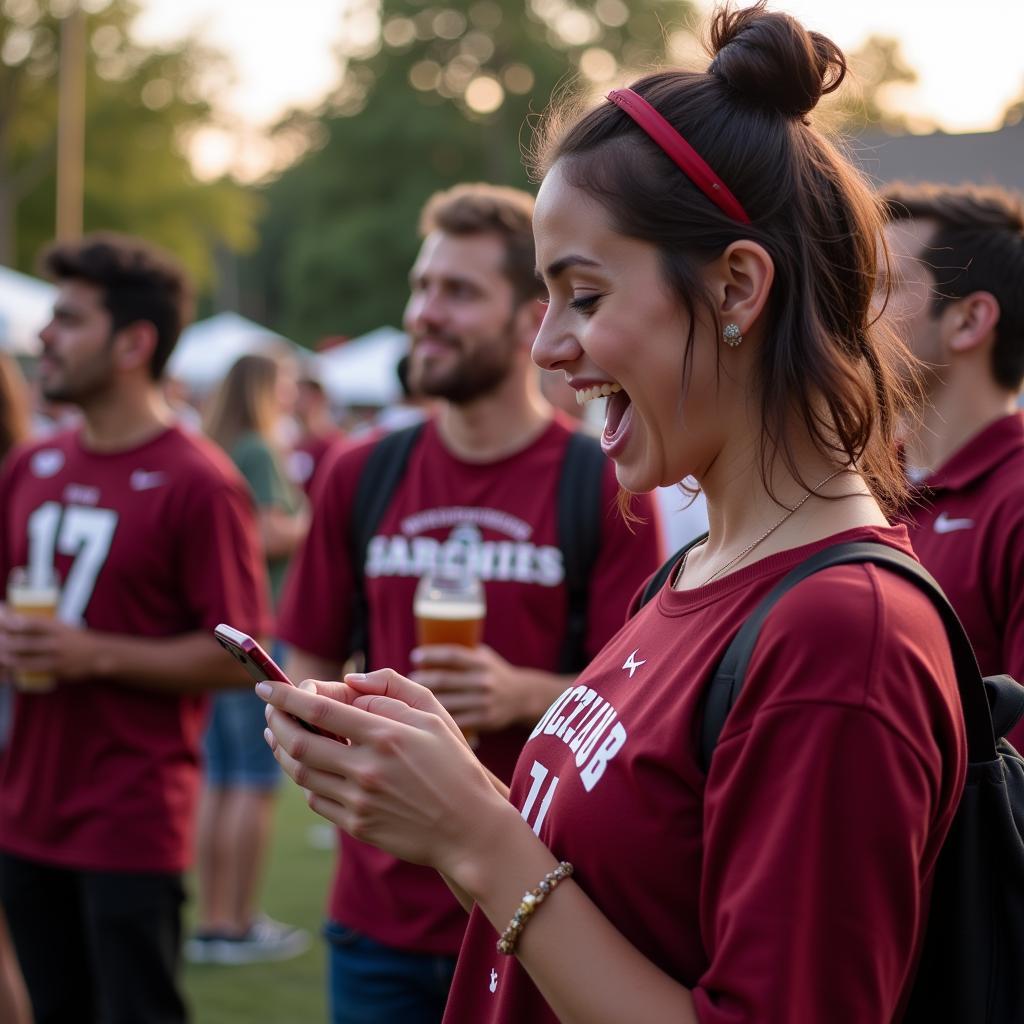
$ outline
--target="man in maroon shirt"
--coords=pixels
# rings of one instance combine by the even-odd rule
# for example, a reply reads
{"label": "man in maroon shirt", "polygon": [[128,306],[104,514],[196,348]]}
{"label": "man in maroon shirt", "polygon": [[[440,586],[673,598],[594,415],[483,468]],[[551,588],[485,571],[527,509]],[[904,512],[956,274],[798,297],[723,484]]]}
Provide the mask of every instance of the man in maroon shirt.
{"label": "man in maroon shirt", "polygon": [[[566,571],[558,541],[556,494],[573,427],[543,399],[529,351],[544,312],[535,271],[531,196],[511,189],[471,184],[434,197],[424,211],[420,229],[425,239],[412,271],[405,325],[411,339],[410,382],[414,391],[438,399],[436,415],[426,424],[368,546],[364,568],[370,650],[374,665],[393,667],[431,687],[463,728],[480,733],[479,757],[493,771],[507,781],[529,729],[572,678],[558,671],[567,625]],[[345,834],[330,903],[331,995],[333,1024],[391,1021],[419,1023],[440,1021],[467,917],[435,871],[404,863]],[[295,564],[281,611],[280,634],[292,649],[291,678],[336,678],[348,655],[353,577],[348,537],[354,493],[373,441],[338,452],[322,472],[310,535]],[[599,551],[589,578],[584,654],[592,658],[622,623],[630,597],[657,565],[659,554],[654,508],[647,497],[634,505],[643,522],[627,524],[616,509],[614,467],[607,461],[602,478]],[[484,582],[487,610],[483,645],[475,649],[441,646],[416,648],[412,604],[419,576],[450,559],[469,561]]]}
{"label": "man in maroon shirt", "polygon": [[[890,222],[886,230],[892,258],[888,311],[924,366],[925,405],[904,436],[907,472],[919,493],[904,514],[917,555],[943,587],[965,625],[984,674],[1007,673],[1024,680],[1024,415],[1016,407],[1024,373],[1024,214],[1020,197],[997,189],[922,185],[892,187],[885,195]],[[1019,747],[1024,746],[1024,726],[1018,726],[1010,738]]]}
{"label": "man in maroon shirt", "polygon": [[44,396],[79,407],[82,425],[12,452],[0,475],[0,576],[19,566],[40,580],[55,574],[62,583],[57,616],[50,620],[24,617],[0,605],[0,669],[18,679],[29,672],[56,682],[47,692],[18,692],[10,743],[0,768],[0,893],[38,1022],[184,1022],[188,1017],[179,988],[181,875],[190,860],[199,780],[199,744],[205,709],[204,692],[216,686],[247,684],[247,677],[219,648],[210,631],[223,620],[257,635],[267,629],[266,586],[251,503],[240,477],[212,444],[181,431],[161,396],[159,380],[187,313],[188,287],[180,268],[139,240],[100,234],[49,250],[44,264],[59,286],[52,320],[43,330],[39,377]]}

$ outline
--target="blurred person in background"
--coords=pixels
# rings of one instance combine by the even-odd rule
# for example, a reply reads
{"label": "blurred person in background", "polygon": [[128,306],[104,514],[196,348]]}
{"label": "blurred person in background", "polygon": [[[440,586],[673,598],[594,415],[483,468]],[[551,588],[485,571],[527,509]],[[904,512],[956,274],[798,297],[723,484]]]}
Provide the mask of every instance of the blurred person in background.
{"label": "blurred person in background", "polygon": [[327,451],[336,442],[343,439],[344,435],[332,416],[330,399],[320,380],[304,374],[297,382],[297,392],[293,413],[298,429],[298,435],[287,457],[286,466],[290,480],[304,491],[308,498],[312,491],[318,470]]}
{"label": "blurred person in background", "polygon": [[[14,446],[28,439],[31,425],[29,386],[15,360],[5,353],[0,352],[0,465]],[[0,902],[0,1021],[16,1024],[29,1024],[32,1018],[28,996]],[[6,746],[11,722],[12,692],[6,678],[0,677],[0,759]]]}
{"label": "blurred person in background", "polygon": [[200,777],[200,742],[210,689],[250,684],[247,674],[218,645],[211,630],[225,620],[256,636],[269,629],[265,574],[252,506],[242,478],[217,446],[180,430],[162,396],[159,380],[191,308],[190,287],[178,263],[138,238],[105,234],[54,246],[44,256],[45,273],[58,284],[52,319],[42,331],[38,378],[43,398],[77,406],[82,425],[16,449],[0,474],[0,579],[22,566],[43,578],[55,574],[63,586],[55,618],[26,617],[0,605],[0,668],[15,675],[52,677],[56,686],[47,692],[17,691],[9,746],[0,764],[0,893],[38,1024],[182,1024],[188,1017],[180,987],[182,875],[191,861]]}
{"label": "blurred person in background", "polygon": [[0,351],[0,463],[15,445],[28,439],[31,429],[31,410],[30,387],[14,358]]}
{"label": "blurred person in background", "polygon": [[[917,416],[908,419],[902,440],[906,473],[915,491],[901,518],[908,527],[915,552],[943,588],[963,622],[984,675],[1006,673],[1024,680],[1024,413],[1016,407],[1024,376],[1024,210],[1021,196],[1000,189],[922,184],[890,186],[883,194],[889,221],[886,232],[891,255],[888,279],[880,282],[879,298],[923,366],[924,403]],[[1019,749],[1024,749],[1023,722],[1007,737]]]}
{"label": "blurred person in background", "polygon": [[[613,468],[592,440],[596,542],[592,565],[575,574],[567,563],[558,526],[559,486],[570,459],[582,457],[575,429],[544,400],[529,352],[543,315],[531,226],[533,197],[517,190],[472,183],[437,194],[425,205],[420,225],[423,242],[410,276],[411,292],[404,318],[410,340],[409,391],[434,401],[434,414],[415,437],[406,464],[369,541],[362,566],[353,566],[350,541],[353,495],[379,439],[351,447],[331,460],[317,491],[313,525],[289,581],[281,615],[281,633],[292,647],[291,678],[333,678],[350,655],[354,579],[364,578],[370,658],[374,665],[397,664],[432,688],[462,727],[479,733],[479,758],[496,774],[507,780],[530,727],[624,619],[628,600],[658,564],[659,548],[650,501],[640,500],[636,512],[643,520],[628,526],[614,509],[617,490]],[[465,927],[465,913],[437,875],[343,835],[329,909],[331,1019],[336,1024],[439,1022]],[[421,575],[454,558],[480,567],[487,608],[481,646],[417,645],[412,599]],[[572,603],[570,589],[585,591],[585,608]]]}
{"label": "blurred person in background", "polygon": [[[265,724],[261,703],[250,690],[217,693],[205,738],[205,784],[200,805],[197,868],[199,894],[196,931],[186,944],[186,958],[195,963],[239,964],[288,958],[302,953],[309,945],[309,933],[276,921],[259,912],[259,896],[265,859],[271,838],[274,800],[281,774],[262,737]],[[252,353],[237,360],[209,402],[205,425],[207,436],[227,452],[247,482],[255,505],[270,584],[272,606],[276,606],[289,560],[306,535],[310,516],[304,497],[287,478],[280,444],[281,424],[294,410],[296,398],[295,366],[289,358]],[[278,647],[272,654],[280,662],[283,655]]]}

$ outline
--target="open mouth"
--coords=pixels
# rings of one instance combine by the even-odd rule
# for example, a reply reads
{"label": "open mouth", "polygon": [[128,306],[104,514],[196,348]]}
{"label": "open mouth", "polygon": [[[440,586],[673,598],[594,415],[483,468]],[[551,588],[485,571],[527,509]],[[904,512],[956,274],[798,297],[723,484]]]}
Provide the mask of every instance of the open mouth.
{"label": "open mouth", "polygon": [[631,418],[631,400],[627,392],[617,383],[606,382],[577,391],[577,402],[582,405],[597,398],[606,398],[605,420],[602,436],[602,445],[606,452],[614,451],[627,432]]}
{"label": "open mouth", "polygon": [[608,397],[606,405],[604,426],[602,436],[602,445],[607,452],[617,447],[618,443],[625,435],[628,429],[631,418],[632,403],[629,395],[620,387]]}

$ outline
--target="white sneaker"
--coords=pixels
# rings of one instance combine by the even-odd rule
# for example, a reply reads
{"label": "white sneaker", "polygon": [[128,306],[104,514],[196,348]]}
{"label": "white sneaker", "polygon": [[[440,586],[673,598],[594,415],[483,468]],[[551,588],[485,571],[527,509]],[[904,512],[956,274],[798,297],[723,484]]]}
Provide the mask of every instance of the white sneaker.
{"label": "white sneaker", "polygon": [[308,949],[311,941],[308,931],[278,922],[263,914],[256,919],[245,934],[237,938],[217,937],[207,941],[206,959],[202,961],[192,961],[227,965],[241,965],[253,963],[285,960],[298,956]]}

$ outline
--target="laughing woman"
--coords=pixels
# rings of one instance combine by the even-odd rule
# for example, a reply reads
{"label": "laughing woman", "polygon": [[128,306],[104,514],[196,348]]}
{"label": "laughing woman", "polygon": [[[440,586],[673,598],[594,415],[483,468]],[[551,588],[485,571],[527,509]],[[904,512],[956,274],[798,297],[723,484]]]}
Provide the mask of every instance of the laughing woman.
{"label": "laughing woman", "polygon": [[[701,769],[698,739],[707,682],[731,637],[772,586],[808,556],[839,541],[871,540],[908,552],[907,535],[884,516],[901,489],[891,434],[904,400],[905,356],[870,310],[880,235],[879,209],[866,186],[806,118],[821,96],[843,80],[845,59],[832,42],[759,5],[714,16],[708,71],[656,73],[616,93],[573,124],[548,126],[535,219],[538,259],[551,299],[533,354],[587,398],[611,391],[602,441],[625,491],[640,492],[694,475],[707,497],[711,533],[545,715],[524,748],[510,794],[489,779],[431,693],[387,670],[296,690],[262,683],[275,755],[320,813],[357,837],[442,871],[472,914],[445,1020],[460,1022],[882,1022],[900,1018],[921,941],[932,869],[958,800],[966,764],[957,693],[945,632],[928,599],[909,583],[872,564],[828,568],[791,590],[768,616],[707,774]],[[350,739],[348,746],[303,731],[286,711]]]}

